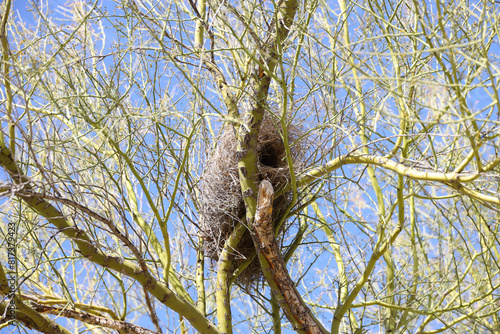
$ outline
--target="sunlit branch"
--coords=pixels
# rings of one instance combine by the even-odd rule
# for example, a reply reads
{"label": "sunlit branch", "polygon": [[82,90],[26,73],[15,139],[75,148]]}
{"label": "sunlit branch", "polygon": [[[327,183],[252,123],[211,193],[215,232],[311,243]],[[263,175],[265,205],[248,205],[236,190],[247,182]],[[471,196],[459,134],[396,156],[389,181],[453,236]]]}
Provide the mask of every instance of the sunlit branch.
{"label": "sunlit branch", "polygon": [[88,324],[100,326],[107,328],[125,332],[125,333],[136,334],[159,334],[160,332],[147,329],[143,327],[130,323],[100,316],[66,307],[52,306],[40,304],[32,302],[31,305],[35,311],[36,311],[40,314],[50,314],[62,317],[74,319],[81,321]]}
{"label": "sunlit branch", "polygon": [[296,330],[300,333],[328,333],[305,304],[290,277],[276,240],[272,223],[272,217],[273,187],[269,181],[263,180],[259,187],[258,201],[256,215],[254,222],[253,231],[254,244],[258,250],[258,254],[264,275],[282,309],[290,322],[296,326]]}
{"label": "sunlit branch", "polygon": [[[443,173],[427,171],[420,171],[415,168],[406,166],[388,159],[384,157],[367,155],[353,155],[341,156],[330,161],[324,165],[307,172],[299,178],[297,183],[299,187],[303,187],[332,172],[344,166],[354,164],[365,165],[375,165],[395,172],[400,175],[416,180],[431,181],[439,182],[450,186],[468,196],[479,199],[492,204],[500,204],[500,199],[493,196],[485,195],[465,187],[460,183],[469,183],[474,181],[500,164],[500,158],[496,158],[484,167],[482,173]],[[277,192],[278,196],[290,190],[290,185],[288,185]]]}
{"label": "sunlit branch", "polygon": [[0,264],[0,293],[3,297],[0,303],[0,311],[2,315],[0,320],[0,324],[11,319],[5,317],[10,301],[13,300],[15,304],[15,308],[14,310],[16,319],[23,322],[29,328],[34,328],[43,333],[52,334],[50,333],[59,334],[70,334],[72,333],[52,320],[39,313],[31,307],[25,304],[20,297],[19,291],[10,291],[10,286],[3,265]]}
{"label": "sunlit branch", "polygon": [[[83,257],[103,267],[117,271],[135,280],[142,285],[164,305],[181,314],[190,314],[189,320],[194,327],[200,330],[202,329],[208,333],[220,333],[194,306],[171,291],[167,286],[156,279],[147,271],[142,270],[141,268],[127,260],[108,255],[101,251],[90,238],[84,230],[80,229],[67,219],[65,215],[54,206],[42,198],[35,196],[18,195],[18,197],[24,201],[26,205],[44,217],[68,238],[74,242],[78,247]],[[20,185],[21,190],[31,191],[32,187],[28,178],[24,175],[20,174],[20,170],[13,159],[7,147],[4,146],[0,148],[0,164],[6,172],[10,174],[15,182]]]}
{"label": "sunlit branch", "polygon": [[[13,97],[11,84],[10,67],[10,52],[6,26],[11,9],[11,0],[4,1],[3,13],[1,17],[0,28],[0,41],[2,48],[2,57],[3,79],[6,97],[6,112],[8,124],[9,142],[9,147],[14,157],[16,150],[15,125],[12,117]],[[5,144],[5,140],[3,131],[0,131],[0,140],[3,146]]]}
{"label": "sunlit branch", "polygon": [[230,283],[232,262],[230,258],[246,230],[246,226],[242,223],[238,223],[227,240],[220,255],[218,263],[216,290],[216,300],[218,325],[222,332],[228,334],[232,334],[232,319],[231,314]]}

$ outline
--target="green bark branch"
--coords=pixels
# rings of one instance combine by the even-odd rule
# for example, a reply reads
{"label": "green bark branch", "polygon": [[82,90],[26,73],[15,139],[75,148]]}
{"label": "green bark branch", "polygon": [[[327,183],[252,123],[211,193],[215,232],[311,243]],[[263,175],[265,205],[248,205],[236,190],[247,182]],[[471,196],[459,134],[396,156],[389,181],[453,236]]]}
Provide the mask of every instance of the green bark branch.
{"label": "green bark branch", "polygon": [[204,38],[205,23],[206,9],[206,0],[198,0],[197,3],[197,8],[198,14],[201,16],[197,19],[196,23],[195,34],[195,47],[200,50],[203,48]]}
{"label": "green bark branch", "polygon": [[280,306],[275,294],[272,293],[270,302],[271,306],[272,312],[271,316],[273,325],[273,330],[274,334],[281,334],[282,330],[281,325]]}
{"label": "green bark branch", "polygon": [[[346,165],[357,164],[375,165],[395,172],[400,175],[416,180],[433,181],[442,183],[466,195],[479,200],[490,203],[500,205],[500,200],[496,197],[482,194],[474,190],[465,187],[460,183],[469,183],[474,181],[487,172],[492,170],[500,164],[500,158],[496,158],[484,167],[482,172],[470,173],[445,173],[421,171],[390,160],[384,157],[368,155],[343,155],[332,160],[322,166],[316,168],[306,173],[297,180],[297,186],[300,187],[306,186],[324,176]],[[277,197],[290,190],[291,185],[288,185],[278,191],[276,195]]]}
{"label": "green bark branch", "polygon": [[204,276],[205,271],[204,260],[204,250],[203,252],[204,245],[204,241],[201,235],[198,235],[198,244],[196,266],[196,276],[195,281],[196,279],[197,298],[196,307],[202,314],[206,316],[206,298]]}
{"label": "green bark branch", "polygon": [[277,243],[272,222],[272,207],[274,191],[270,182],[264,179],[259,186],[258,203],[254,224],[254,232],[252,235],[265,278],[278,302],[281,306],[287,318],[292,324],[298,333],[325,334],[328,332],[314,316],[301,297],[288,273],[284,260]]}
{"label": "green bark branch", "polygon": [[[70,334],[72,333],[52,320],[39,313],[29,306],[25,304],[19,296],[18,292],[11,293],[7,276],[2,265],[0,263],[0,294],[12,299],[15,304],[15,314],[16,320],[21,322],[28,328],[33,328],[43,333],[52,334]],[[7,302],[2,301],[0,304],[0,314],[5,315],[6,308],[10,308]],[[9,319],[7,319],[2,317],[0,324]]]}
{"label": "green bark branch", "polygon": [[[326,235],[331,245],[332,251],[337,265],[339,281],[339,301],[342,305],[346,300],[348,296],[348,280],[342,255],[339,243],[336,239],[334,233],[328,224],[317,203],[312,201],[311,206],[312,206],[316,216],[320,223],[322,229]],[[356,332],[359,328],[357,321],[353,312],[349,309],[348,314],[351,324],[351,328]],[[339,331],[340,323],[332,323],[331,333],[335,333]]]}
{"label": "green bark branch", "polygon": [[[176,293],[186,300],[193,304],[194,302],[190,295],[186,291],[174,271],[172,267],[168,265],[169,257],[156,236],[153,229],[148,222],[144,219],[139,211],[137,200],[133,186],[126,172],[124,172],[124,181],[126,188],[131,212],[134,220],[144,233],[147,239],[151,244],[161,263],[164,269],[163,278],[170,283],[168,284],[173,287]],[[168,272],[166,268],[170,268]],[[166,280],[167,276],[169,280]]]}
{"label": "green bark branch", "polygon": [[[258,158],[257,149],[257,143],[260,127],[266,107],[266,101],[268,96],[271,79],[281,56],[277,50],[281,50],[283,43],[288,35],[298,8],[298,1],[294,0],[289,0],[281,2],[277,9],[276,32],[276,36],[274,41],[260,50],[261,54],[261,59],[256,66],[250,80],[249,85],[253,99],[250,107],[243,119],[244,124],[239,127],[236,132],[238,143],[237,147],[238,161],[238,166],[241,189],[246,209],[246,219],[248,226],[252,226],[252,222],[255,216],[256,210],[256,203],[257,185],[260,180],[256,179]],[[266,65],[261,68],[260,63]],[[271,38],[272,34],[267,37]]]}
{"label": "green bark branch", "polygon": [[377,262],[383,255],[392,244],[399,234],[403,228],[402,224],[398,224],[389,237],[385,241],[381,240],[378,241],[376,247],[371,256],[362,275],[358,280],[352,291],[348,295],[344,303],[338,306],[334,315],[332,326],[332,328],[338,328],[343,316],[352,308],[352,304],[360,292],[367,282]]}
{"label": "green bark branch", "polygon": [[[410,233],[412,257],[413,264],[412,267],[413,272],[412,273],[413,280],[412,285],[410,289],[410,296],[405,304],[410,305],[415,301],[417,294],[417,289],[418,283],[420,279],[419,268],[419,258],[417,250],[417,228],[415,208],[415,197],[411,195],[409,202],[409,207]],[[408,310],[404,310],[403,314],[401,316],[397,326],[396,330],[402,327],[406,326],[409,312]],[[413,181],[410,180],[409,192],[413,194],[414,188]]]}
{"label": "green bark branch", "polygon": [[[363,144],[362,151],[366,156],[370,153],[367,146],[369,139],[366,133],[366,128],[365,124],[367,111],[363,96],[364,96],[362,83],[358,74],[358,65],[356,65],[353,53],[349,50],[346,55],[352,71],[355,87],[354,93],[359,100],[359,111],[357,116],[357,120],[360,128],[359,133]],[[379,240],[385,240],[385,230],[386,220],[385,205],[382,190],[376,177],[375,172],[372,166],[368,164],[367,171],[373,190],[376,194],[379,219]],[[386,266],[386,274],[387,278],[386,285],[387,292],[390,296],[394,290],[394,272],[392,255],[388,252],[384,252],[383,256]],[[346,1],[342,0],[338,1],[342,12],[343,28],[343,41],[346,46],[350,45],[348,16],[347,15],[347,6]],[[405,133],[405,117],[404,102],[397,100],[402,113],[401,118],[401,125],[400,129],[401,133]],[[399,78],[399,69],[398,62],[391,47],[391,43],[387,43],[391,52],[396,74]],[[402,137],[400,136],[395,146],[391,152],[391,156],[397,151]],[[394,325],[392,319],[386,327],[386,332],[391,332]],[[336,324],[341,324],[334,320],[332,323],[332,332],[338,332],[338,325],[335,329]],[[402,88],[398,78],[397,85]],[[392,318],[392,313],[389,317]]]}
{"label": "green bark branch", "polygon": [[230,334],[232,333],[232,321],[230,300],[230,283],[232,262],[230,258],[237,246],[246,229],[244,224],[239,223],[232,232],[230,236],[227,240],[221,253],[218,264],[216,288],[216,296],[217,312],[218,326],[223,333]]}
{"label": "green bark branch", "polygon": [[[69,239],[73,241],[77,246],[83,257],[94,263],[103,267],[108,268],[121,273],[135,280],[162,303],[176,312],[182,315],[188,319],[194,328],[203,333],[220,333],[216,327],[212,324],[189,302],[180,297],[171,291],[166,285],[155,278],[147,271],[142,270],[140,267],[125,259],[107,255],[97,248],[86,232],[80,229],[67,219],[66,216],[50,203],[36,195],[31,196],[17,195],[29,207],[45,218]],[[16,184],[21,185],[23,190],[31,191],[32,189],[29,178],[22,173],[15,162],[8,148],[4,146],[0,146],[0,164],[8,174],[10,174]]]}
{"label": "green bark branch", "polygon": [[[206,62],[209,68],[216,79],[217,85],[222,95],[230,117],[241,121],[234,124],[237,141],[238,168],[241,190],[246,210],[246,220],[247,226],[251,226],[256,212],[257,203],[256,199],[258,178],[257,164],[258,160],[257,147],[258,136],[266,105],[271,79],[271,74],[275,70],[279,57],[275,43],[271,43],[265,51],[261,50],[262,64],[267,65],[262,68],[258,62],[250,79],[249,85],[252,102],[247,112],[239,119],[239,111],[236,102],[222,73],[216,65]],[[231,312],[229,302],[230,298],[229,294],[230,290],[231,276],[228,275],[231,264],[227,251],[237,247],[245,229],[243,224],[238,224],[231,236],[227,241],[219,262],[219,269],[217,277],[217,292],[216,296],[218,309],[218,321],[223,331],[231,332],[229,319]],[[281,43],[285,40],[297,8],[297,1],[285,1],[278,10],[283,21],[278,21],[277,26],[278,35],[277,40]]]}
{"label": "green bark branch", "polygon": [[[7,0],[5,3],[5,7],[2,14],[0,25],[0,41],[2,49],[3,81],[5,87],[6,101],[6,112],[8,123],[9,143],[9,147],[14,157],[15,155],[15,126],[12,118],[13,96],[10,80],[9,47],[7,36],[7,31],[6,27],[11,7],[12,0]],[[5,145],[5,139],[2,131],[0,134],[0,142]]]}

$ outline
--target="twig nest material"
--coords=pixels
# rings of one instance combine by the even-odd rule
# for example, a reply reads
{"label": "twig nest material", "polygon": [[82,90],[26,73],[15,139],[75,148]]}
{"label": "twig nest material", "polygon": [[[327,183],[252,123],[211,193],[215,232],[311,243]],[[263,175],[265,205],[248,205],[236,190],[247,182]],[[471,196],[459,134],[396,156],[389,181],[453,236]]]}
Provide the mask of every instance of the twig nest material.
{"label": "twig nest material", "polygon": [[[223,132],[216,148],[211,158],[208,162],[200,184],[201,234],[204,239],[204,247],[205,255],[211,259],[218,260],[225,243],[236,223],[245,218],[245,207],[242,196],[237,166],[238,162],[236,153],[237,143],[233,128],[228,126]],[[279,130],[282,126],[267,113],[263,119],[258,138],[258,180],[268,179],[276,190],[289,181],[289,172],[285,147]],[[248,230],[231,256],[235,268],[254,253],[254,245]],[[297,126],[288,125],[289,143],[294,143],[291,148],[291,155],[295,170],[300,169],[302,156],[300,146],[296,144],[299,135]],[[258,261],[256,258],[239,276],[238,281],[246,285],[256,282],[262,275]],[[290,202],[291,194],[285,194],[273,200],[273,221],[277,221]],[[281,241],[283,237],[281,232],[277,239]]]}

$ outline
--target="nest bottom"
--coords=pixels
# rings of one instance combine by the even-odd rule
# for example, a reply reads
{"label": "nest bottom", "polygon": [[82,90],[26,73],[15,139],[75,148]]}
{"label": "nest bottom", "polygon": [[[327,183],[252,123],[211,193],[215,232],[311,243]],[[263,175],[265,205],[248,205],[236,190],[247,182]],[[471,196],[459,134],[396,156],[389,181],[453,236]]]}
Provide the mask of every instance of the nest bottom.
{"label": "nest bottom", "polygon": [[[254,258],[238,275],[236,282],[244,287],[248,288],[255,283],[259,282],[263,279],[263,275],[259,261],[256,255],[255,248],[250,230],[246,229],[237,247],[231,251],[229,258],[232,262],[231,273],[234,274],[237,269],[249,259]],[[204,247],[205,255],[215,261],[218,261],[223,247],[234,227],[232,224],[219,225],[219,228],[223,227],[223,229],[204,231],[202,229],[202,235],[205,240]],[[273,200],[273,222],[276,223],[280,220],[282,214],[285,210],[290,201],[285,195]],[[279,245],[284,237],[284,232],[287,226],[285,221],[277,236]],[[241,216],[245,216],[243,211]]]}
{"label": "nest bottom", "polygon": [[[239,273],[236,282],[245,287],[248,288],[254,283],[258,283],[263,279],[263,275],[260,263],[258,258],[256,255],[255,246],[250,231],[247,229],[242,237],[237,247],[238,254],[231,258],[233,265],[231,269],[233,275],[237,269],[249,259],[254,258],[243,271]],[[288,199],[284,197],[281,197],[273,201],[273,223],[277,224],[281,217],[281,214],[285,211],[286,207],[289,203]],[[282,242],[286,228],[286,223],[281,228],[277,236],[279,246]]]}

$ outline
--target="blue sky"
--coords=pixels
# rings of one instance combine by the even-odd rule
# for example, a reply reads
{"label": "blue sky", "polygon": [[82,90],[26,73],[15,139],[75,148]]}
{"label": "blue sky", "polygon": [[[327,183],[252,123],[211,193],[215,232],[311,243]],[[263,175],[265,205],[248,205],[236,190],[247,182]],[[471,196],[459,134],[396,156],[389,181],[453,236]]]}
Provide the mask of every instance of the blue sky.
{"label": "blue sky", "polygon": [[[179,109],[184,110],[188,110],[190,101],[183,97],[186,86],[182,86],[179,79],[174,78],[171,83],[176,90],[172,90],[172,96],[178,98]],[[487,105],[488,100],[483,89],[477,88],[470,96],[470,104],[480,109]],[[376,222],[377,218],[373,209],[375,205],[371,203],[369,197],[374,198],[373,192],[368,191],[363,195],[363,200],[367,202],[371,209],[362,209],[360,213],[364,213],[364,218],[371,223]],[[367,237],[360,233],[361,228],[354,223],[350,222],[345,230],[353,235],[345,239],[349,241],[355,240],[361,242],[369,243],[370,241]],[[30,24],[36,23],[32,18],[32,14],[25,11],[27,2],[23,1],[14,1],[14,7],[20,14],[24,21]],[[332,260],[324,252],[318,260],[316,267],[332,270],[333,277],[335,266]],[[318,240],[308,240],[309,244],[303,246],[309,249],[309,254],[313,257],[316,250],[322,247],[322,243],[327,239],[321,234],[317,234],[320,236]],[[55,16],[57,17],[58,6],[63,6],[67,1],[50,1],[50,6],[55,12]],[[313,269],[304,279],[305,284],[315,283],[315,274]],[[337,176],[340,178],[349,177],[349,172],[353,170],[346,167],[343,171],[339,170]],[[299,94],[302,89],[307,92],[305,85],[306,81],[297,80]],[[146,327],[152,328],[148,319],[144,317],[138,323]],[[135,87],[132,93],[139,98],[137,100],[138,107],[143,100],[140,98],[139,90]],[[240,319],[241,315],[235,306],[234,311],[236,320]],[[368,257],[371,253],[371,249],[365,248],[364,258]],[[102,62],[107,65],[112,64],[112,59],[105,58]],[[336,220],[333,211],[331,216],[327,216],[327,219],[332,222]],[[390,100],[386,105],[390,110],[394,108],[394,104]],[[113,36],[108,36],[107,47],[112,44]],[[366,84],[365,89],[374,88],[373,82]],[[379,134],[382,138],[386,134],[384,129],[380,128]],[[365,172],[361,185],[366,187],[366,174]],[[341,92],[338,97],[347,99],[346,94]],[[330,317],[327,321],[331,320],[330,312],[324,312],[325,317]],[[115,6],[107,3],[103,2],[110,10]],[[124,93],[125,87],[118,87],[120,93]],[[498,44],[491,51],[494,53],[498,51]],[[380,63],[372,68],[376,70],[380,69]],[[194,259],[194,252],[190,251],[189,256]],[[172,316],[172,324],[176,321],[174,316]],[[181,219],[174,215],[173,220]],[[148,137],[153,143],[155,139],[151,137]],[[218,109],[219,105],[216,104],[212,106]],[[207,94],[214,94],[207,89]],[[352,189],[358,187],[353,184]],[[168,124],[168,119],[164,122]],[[207,262],[207,267],[211,266]],[[336,282],[331,282],[333,286]],[[165,306],[161,306],[162,311]],[[173,229],[169,232],[174,233]],[[242,304],[237,306],[243,307]],[[358,257],[360,259],[361,253]],[[331,294],[335,296],[336,293]]]}

